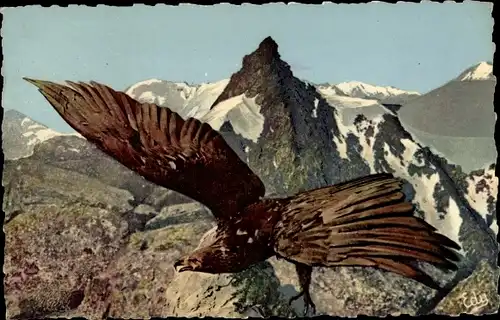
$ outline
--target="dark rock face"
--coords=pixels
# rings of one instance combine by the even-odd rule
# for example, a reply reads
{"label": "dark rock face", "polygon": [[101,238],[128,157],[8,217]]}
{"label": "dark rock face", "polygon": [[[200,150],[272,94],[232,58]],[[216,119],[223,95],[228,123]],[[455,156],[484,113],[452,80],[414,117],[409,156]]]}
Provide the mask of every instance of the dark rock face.
{"label": "dark rock face", "polygon": [[[256,101],[261,107],[260,112],[264,117],[264,127],[257,143],[248,140],[235,133],[230,122],[226,122],[220,130],[232,147],[239,151],[240,156],[244,159],[248,158],[250,167],[262,177],[269,192],[280,194],[292,194],[300,190],[324,186],[335,180],[338,169],[333,167],[335,150],[331,140],[336,129],[333,120],[333,110],[317,92],[314,87],[305,84],[294,77],[289,65],[280,59],[277,44],[270,38],[266,38],[259,46],[257,50],[243,58],[242,69],[233,75],[223,92],[213,104],[212,108],[220,102],[242,94],[250,98],[257,97]],[[247,146],[249,150],[245,156]]]}

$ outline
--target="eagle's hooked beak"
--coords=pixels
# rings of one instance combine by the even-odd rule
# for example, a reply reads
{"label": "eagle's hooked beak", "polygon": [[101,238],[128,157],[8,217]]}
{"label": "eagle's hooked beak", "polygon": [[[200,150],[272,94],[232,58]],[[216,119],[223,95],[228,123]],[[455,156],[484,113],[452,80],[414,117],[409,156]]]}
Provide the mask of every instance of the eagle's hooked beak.
{"label": "eagle's hooked beak", "polygon": [[193,261],[192,259],[183,259],[176,261],[174,264],[174,268],[176,272],[181,273],[179,272],[190,271],[194,271],[198,265],[197,261]]}

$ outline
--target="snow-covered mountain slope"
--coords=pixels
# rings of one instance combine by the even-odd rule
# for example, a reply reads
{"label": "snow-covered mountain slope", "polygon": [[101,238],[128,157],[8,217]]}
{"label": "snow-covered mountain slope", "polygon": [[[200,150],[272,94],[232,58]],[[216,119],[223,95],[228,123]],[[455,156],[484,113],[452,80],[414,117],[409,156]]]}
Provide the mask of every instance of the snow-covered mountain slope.
{"label": "snow-covered mountain slope", "polygon": [[261,106],[256,101],[257,97],[247,98],[245,94],[240,95],[221,102],[216,105],[203,116],[199,120],[209,123],[214,129],[219,130],[225,122],[229,122],[232,126],[235,133],[240,135],[244,138],[257,142],[264,127],[264,117],[260,112]]}
{"label": "snow-covered mountain slope", "polygon": [[256,141],[263,129],[263,116],[259,113],[260,107],[254,98],[248,98],[243,94],[221,102],[211,109],[214,102],[224,89],[229,81],[229,79],[222,80],[214,83],[203,84],[195,86],[189,86],[183,83],[177,83],[155,79],[151,79],[132,85],[126,92],[129,96],[142,102],[146,102],[155,103],[161,106],[165,106],[179,113],[183,118],[194,117],[210,124],[214,129],[219,130],[225,121],[229,121],[233,126],[236,133],[247,139]]}
{"label": "snow-covered mountain slope", "polygon": [[495,77],[493,73],[493,66],[491,63],[482,61],[478,64],[471,67],[466,70],[459,75],[455,80],[462,81],[472,81],[491,80],[495,80]]}
{"label": "snow-covered mountain slope", "polygon": [[75,136],[82,137],[76,133],[64,134],[51,129],[31,119],[19,112],[14,110],[7,110],[4,114],[4,118],[2,124],[3,147],[6,159],[15,159],[30,156],[33,152],[33,148],[37,145],[52,138],[59,136]]}
{"label": "snow-covered mountain slope", "polygon": [[350,81],[348,82],[344,82],[337,84],[325,84],[317,86],[318,90],[325,96],[344,96],[372,100],[376,100],[381,103],[399,104],[407,101],[420,95],[419,92],[402,90],[394,87],[386,86],[387,87],[373,85],[357,81]]}
{"label": "snow-covered mountain slope", "polygon": [[352,123],[356,117],[360,114],[370,117],[384,113],[390,111],[377,100],[371,99],[367,99],[350,97],[339,95],[327,95],[318,90],[323,96],[325,98],[329,105],[334,106],[341,116],[343,122]]}
{"label": "snow-covered mountain slope", "polygon": [[356,108],[376,105],[380,105],[379,101],[375,99],[360,98],[343,95],[339,94],[334,90],[330,87],[323,87],[321,86],[316,88],[323,96],[327,101],[334,105],[338,104],[339,108]]}
{"label": "snow-covered mountain slope", "polygon": [[358,97],[376,97],[379,99],[386,99],[392,97],[404,95],[412,95],[417,96],[421,94],[415,91],[407,91],[399,89],[394,87],[388,86],[385,87],[372,85],[357,81],[351,81],[349,82],[343,82],[336,85],[337,88],[341,90],[345,94],[349,96]]}
{"label": "snow-covered mountain slope", "polygon": [[172,110],[178,112],[182,118],[191,117],[203,117],[209,110],[211,105],[220,94],[230,80],[226,79],[213,83],[206,83],[199,85],[191,86],[185,83],[179,83],[155,79],[151,79],[135,83],[125,91],[129,96],[142,102],[154,103],[163,106],[167,106]]}
{"label": "snow-covered mountain slope", "polygon": [[[210,107],[228,84],[229,78],[217,82],[191,86],[185,83],[179,83],[156,79],[150,79],[133,84],[125,91],[128,95],[142,102],[156,103],[161,106],[167,106],[180,114],[182,118],[195,117],[210,123],[215,128],[219,129],[222,123],[214,118],[220,119],[220,115],[224,114],[231,121],[237,121],[237,113],[257,114],[253,112],[245,112],[246,106],[250,101],[246,98],[226,101],[223,106],[218,107],[209,115]],[[383,107],[381,103],[389,101],[392,103],[406,100],[410,97],[418,96],[418,92],[406,91],[390,87],[375,86],[353,81],[334,85],[319,85],[315,87],[329,103],[340,108]],[[258,126],[258,121],[254,119],[252,121]]]}

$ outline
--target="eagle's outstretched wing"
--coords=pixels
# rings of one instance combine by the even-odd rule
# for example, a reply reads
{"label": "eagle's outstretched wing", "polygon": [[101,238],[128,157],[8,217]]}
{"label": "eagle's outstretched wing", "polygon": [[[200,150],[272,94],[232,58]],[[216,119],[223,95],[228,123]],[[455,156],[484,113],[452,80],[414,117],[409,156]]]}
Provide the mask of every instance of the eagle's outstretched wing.
{"label": "eagle's outstretched wing", "polygon": [[449,269],[456,269],[455,263],[460,258],[453,249],[460,249],[459,245],[443,235],[437,233],[436,229],[418,217],[413,216],[414,206],[405,200],[401,188],[402,182],[390,174],[375,174],[336,185],[305,192],[284,200],[282,209],[283,213],[282,221],[275,230],[275,250],[277,254],[291,261],[310,266],[361,266],[374,267],[393,272],[419,281],[435,289],[438,285],[427,275],[416,268],[413,262],[420,261],[431,263]]}
{"label": "eagle's outstretched wing", "polygon": [[127,95],[95,82],[89,84],[68,82],[69,86],[45,81],[24,79],[35,85],[68,124],[103,151],[150,181],[164,187],[174,190],[202,203],[208,207],[217,219],[225,220],[236,214],[246,206],[264,196],[265,190],[262,182],[227,144],[219,133],[212,129],[210,125],[193,118],[184,120],[176,113],[168,109],[147,103],[140,103]]}

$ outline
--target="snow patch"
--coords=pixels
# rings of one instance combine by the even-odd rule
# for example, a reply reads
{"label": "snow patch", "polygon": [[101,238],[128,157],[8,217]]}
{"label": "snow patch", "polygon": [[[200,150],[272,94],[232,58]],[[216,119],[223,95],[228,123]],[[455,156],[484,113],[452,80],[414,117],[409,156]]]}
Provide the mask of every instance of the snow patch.
{"label": "snow patch", "polygon": [[[370,168],[370,173],[376,173],[375,166],[375,156],[373,150],[373,146],[374,140],[378,132],[378,124],[381,120],[381,118],[376,118],[370,123],[366,120],[363,121],[357,129],[359,133],[359,141],[362,149],[360,153],[363,158]],[[370,127],[373,131],[373,137],[371,138],[366,137],[365,133]]]}
{"label": "snow patch", "polygon": [[278,168],[278,165],[276,161],[275,157],[273,157],[273,164],[274,168]]}
{"label": "snow patch", "polygon": [[487,80],[492,78],[493,76],[493,66],[490,64],[486,62],[481,62],[473,69],[469,71],[462,75],[459,79],[461,81],[482,80]]}
{"label": "snow patch", "polygon": [[22,134],[24,137],[28,137],[35,134],[35,132],[33,131],[28,131]]}
{"label": "snow patch", "polygon": [[[460,229],[463,222],[462,218],[460,216],[460,210],[455,200],[451,197],[449,197],[449,200],[447,212],[442,219],[437,216],[432,216],[426,217],[428,222],[439,230],[439,232],[446,236],[460,245],[459,235]],[[459,252],[464,253],[463,247]]]}
{"label": "snow patch", "polygon": [[255,102],[257,96],[248,99],[244,94],[228,99],[219,103],[211,110],[200,119],[203,122],[207,122],[216,130],[220,129],[224,122],[229,121],[233,128],[235,133],[240,135],[256,143],[257,142],[264,127],[264,117],[260,112],[261,106]]}
{"label": "snow patch", "polygon": [[45,141],[57,136],[76,136],[82,138],[83,138],[80,134],[76,133],[71,133],[63,134],[65,133],[60,133],[51,129],[41,126],[42,128],[46,128],[36,131],[28,131],[22,134],[23,137],[30,138],[27,143],[27,145],[31,146]]}
{"label": "snow patch", "polygon": [[21,121],[21,126],[25,125],[26,123],[33,122],[32,120],[26,117]]}
{"label": "snow patch", "polygon": [[471,176],[467,178],[468,187],[467,188],[466,198],[470,205],[475,210],[485,219],[489,213],[488,206],[488,200],[492,197],[494,202],[498,201],[497,200],[498,184],[498,179],[495,175],[495,171],[492,169],[486,169],[484,174],[479,176],[477,175]]}
{"label": "snow patch", "polygon": [[403,153],[403,157],[405,160],[409,160],[408,164],[413,164],[420,167],[424,166],[425,162],[421,159],[416,160],[415,155],[416,153],[419,149],[418,145],[413,141],[409,139],[401,139],[401,143],[404,145],[405,149]]}
{"label": "snow patch", "polygon": [[40,128],[44,129],[45,127],[43,125],[39,124],[35,124],[28,126],[28,128],[26,129],[30,130]]}
{"label": "snow patch", "polygon": [[37,143],[42,142],[54,137],[62,135],[62,134],[51,129],[46,128],[48,129],[45,129],[39,130],[35,132],[31,131],[24,133],[23,136],[27,137],[31,137],[27,144],[29,145],[33,145]]}
{"label": "snow patch", "polygon": [[143,103],[149,103],[159,105],[159,106],[163,106],[166,101],[166,98],[152,94],[154,93],[150,91],[147,91],[142,93],[136,98]]}
{"label": "snow patch", "polygon": [[343,159],[347,159],[348,160],[349,158],[347,154],[347,144],[344,137],[348,136],[347,135],[350,131],[348,127],[344,126],[342,122],[337,115],[337,114],[334,113],[334,120],[337,124],[337,127],[339,131],[340,135],[338,136],[337,136],[332,132],[333,139],[332,140],[334,144],[335,144],[340,157]]}
{"label": "snow patch", "polygon": [[314,108],[312,112],[312,116],[313,118],[317,118],[317,110],[319,101],[316,97],[315,99],[314,102]]}
{"label": "snow patch", "polygon": [[499,231],[497,222],[495,221],[491,224],[490,229],[495,233],[493,234],[498,235],[498,231]]}
{"label": "snow patch", "polygon": [[347,82],[343,82],[334,86],[345,94],[351,96],[351,95],[360,94],[360,93],[365,95],[370,96],[376,95],[388,97],[396,96],[405,94],[408,95],[420,95],[420,93],[413,91],[407,91],[396,88],[389,86],[384,87],[380,86],[377,86],[357,81],[351,81]]}
{"label": "snow patch", "polygon": [[185,103],[184,108],[187,112],[185,116],[188,117],[193,117],[199,119],[206,115],[210,110],[213,104],[223,91],[229,82],[229,79],[225,79],[220,81],[212,83],[204,83],[195,88],[191,93],[190,97]]}
{"label": "snow patch", "polygon": [[[215,101],[223,91],[229,82],[229,79],[224,79],[220,81],[212,83],[204,83],[195,86],[191,86],[185,83],[177,83],[155,79],[151,79],[136,83],[127,90],[126,94],[135,99],[141,102],[153,103],[163,107],[167,107],[176,112],[184,119],[189,118],[195,118],[200,119],[209,112],[211,107]],[[177,97],[171,97],[166,94],[161,94],[155,93],[159,84],[163,84],[169,95],[173,94]],[[178,101],[173,105],[168,105],[169,97]]]}
{"label": "snow patch", "polygon": [[130,87],[125,93],[130,96],[132,92],[141,86],[146,86],[155,84],[160,83],[164,82],[163,81],[158,79],[152,78],[154,79],[150,79],[139,82]]}
{"label": "snow patch", "polygon": [[377,100],[352,97],[338,95],[333,91],[328,89],[318,88],[318,90],[322,96],[326,99],[329,104],[336,107],[341,109],[344,108],[354,108],[367,107],[377,105],[381,106]]}

